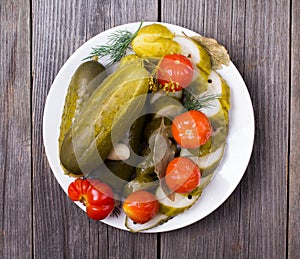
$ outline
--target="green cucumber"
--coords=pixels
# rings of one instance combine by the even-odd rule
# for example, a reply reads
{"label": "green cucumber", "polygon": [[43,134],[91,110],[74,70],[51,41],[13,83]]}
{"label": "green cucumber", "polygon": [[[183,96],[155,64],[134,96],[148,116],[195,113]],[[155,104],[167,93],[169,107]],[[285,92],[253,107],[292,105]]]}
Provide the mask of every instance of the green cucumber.
{"label": "green cucumber", "polygon": [[160,206],[160,213],[173,217],[183,212],[187,209],[191,207],[198,199],[201,195],[199,193],[195,194],[185,195],[177,193],[174,193],[175,195],[174,201],[170,200],[166,195],[161,188],[160,186],[156,191],[156,196],[159,202]]}
{"label": "green cucumber", "polygon": [[222,83],[222,98],[220,100],[222,106],[224,110],[227,110],[225,111],[229,112],[230,106],[230,89],[226,81],[222,78],[221,77]]}
{"label": "green cucumber", "polygon": [[[212,126],[214,129],[222,127],[227,129],[228,127],[229,120],[228,113],[226,110],[221,108],[218,112],[213,115],[208,117]],[[221,103],[219,107],[223,107],[221,105]],[[204,113],[206,112],[205,110]]]}
{"label": "green cucumber", "polygon": [[209,54],[207,52],[197,41],[185,36],[175,36],[173,40],[179,44],[181,48],[181,54],[190,57],[192,63],[196,65],[199,69],[203,70],[207,75],[209,75],[211,68],[211,62]]}
{"label": "green cucumber", "polygon": [[152,157],[153,156],[147,156],[144,161],[143,161],[137,166],[135,170],[136,176],[144,175],[146,174],[150,174],[154,172],[154,163]]}
{"label": "green cucumber", "polygon": [[192,95],[197,96],[204,93],[208,91],[209,84],[208,81],[208,76],[205,72],[200,69],[195,68],[196,73],[197,75],[193,80],[191,83],[185,90],[191,93]]}
{"label": "green cucumber", "polygon": [[220,101],[222,108],[226,110],[227,111],[229,111],[230,105],[230,89],[226,81],[216,72],[212,70],[209,76],[210,83],[209,85],[209,89],[208,93],[211,94],[220,94],[221,96]]}
{"label": "green cucumber", "polygon": [[147,25],[142,27],[132,42],[132,49],[138,56],[143,57],[162,57],[168,54],[175,53],[179,53],[180,47],[178,43],[172,40],[174,38],[174,34],[165,26],[160,24],[153,24]]}
{"label": "green cucumber", "polygon": [[211,138],[203,145],[198,148],[190,149],[182,149],[181,153],[182,155],[186,154],[187,156],[191,155],[194,156],[198,156],[200,157],[206,155],[215,151],[222,145],[225,145],[226,143],[227,131],[226,127],[220,127],[213,131],[212,134]]}
{"label": "green cucumber", "polygon": [[113,147],[112,132],[114,132],[114,142],[121,139],[129,127],[128,123],[132,119],[138,116],[145,103],[148,86],[149,73],[145,68],[137,66],[133,64],[128,65],[120,68],[104,80],[100,86],[96,89],[86,105],[84,110],[74,122],[64,138],[60,152],[60,158],[63,165],[69,172],[77,174],[83,172],[88,173],[100,165],[107,157]]}
{"label": "green cucumber", "polygon": [[209,167],[213,165],[214,163],[218,161],[222,158],[225,147],[225,144],[222,144],[220,147],[213,152],[200,157],[191,153],[189,150],[184,148],[182,149],[181,150],[180,156],[184,156],[188,157],[194,161],[198,166],[200,169],[204,169]]}
{"label": "green cucumber", "polygon": [[212,180],[212,175],[202,178],[199,186],[192,192],[188,194],[180,195],[182,194],[175,194],[175,199],[176,200],[172,201],[165,197],[165,195],[159,186],[156,191],[156,195],[158,198],[160,206],[160,212],[154,217],[149,221],[143,224],[138,224],[134,222],[128,217],[126,217],[125,222],[125,226],[132,232],[139,232],[151,229],[156,227],[165,223],[169,220],[188,209],[195,204],[201,195],[203,190],[208,184]]}
{"label": "green cucumber", "polygon": [[145,190],[150,191],[158,187],[159,183],[159,181],[156,173],[149,173],[147,174],[142,174],[138,176],[129,182],[125,185],[123,191],[123,195],[126,197],[130,195],[132,193],[141,190]]}
{"label": "green cucumber", "polygon": [[152,104],[158,100],[160,98],[166,96],[173,98],[180,101],[181,100],[183,95],[183,91],[182,90],[174,92],[174,93],[172,92],[166,93],[166,91],[162,90],[158,90],[157,92],[153,93],[152,94],[150,98],[149,103]]}
{"label": "green cucumber", "polygon": [[210,175],[202,176],[201,177],[201,178],[199,186],[194,189],[190,194],[191,195],[201,195],[205,187],[209,184],[213,177],[213,174],[208,174]]}
{"label": "green cucumber", "polygon": [[73,75],[69,84],[65,101],[61,123],[60,127],[59,144],[60,148],[65,135],[70,128],[76,116],[81,113],[85,104],[87,100],[92,94],[97,87],[103,80],[105,76],[104,68],[101,64],[96,61],[88,61],[81,64],[77,69]]}
{"label": "green cucumber", "polygon": [[181,102],[180,101],[175,99],[168,96],[162,96],[156,100],[152,105],[153,105],[155,116],[154,114],[154,119],[156,118],[165,117],[171,120],[172,120],[178,115],[181,113],[183,113],[185,109]]}
{"label": "green cucumber", "polygon": [[[133,166],[135,158],[133,154],[131,153],[129,159],[124,161],[120,160],[116,161],[109,160],[105,160],[105,163],[101,165],[90,173],[89,176],[90,177],[96,178],[105,183],[106,183],[112,187],[113,191],[121,193],[124,187],[130,179],[135,171],[135,167]],[[145,118],[146,117],[142,116],[135,121],[130,128],[130,129],[120,141],[120,142],[125,144],[131,147],[131,151],[139,155],[140,150],[140,146],[142,135],[142,129],[145,122]]]}
{"label": "green cucumber", "polygon": [[[145,140],[149,140],[152,134],[153,134],[157,131],[161,124],[162,117],[157,117],[159,118],[154,118],[154,119],[146,123],[144,131],[144,137],[147,139]],[[165,125],[166,125],[169,136],[171,136],[171,129],[172,121],[166,118],[164,118]]]}
{"label": "green cucumber", "polygon": [[141,66],[141,68],[144,64],[143,59],[142,59],[136,55],[135,54],[132,54],[125,56],[120,60],[119,64],[119,68],[126,66],[129,64],[135,64],[137,66]]}
{"label": "green cucumber", "polygon": [[144,231],[150,229],[151,229],[164,223],[168,221],[171,218],[168,216],[160,213],[155,216],[149,221],[143,224],[140,224],[136,223],[133,221],[128,217],[126,217],[125,221],[125,225],[130,231],[135,233],[138,232]]}

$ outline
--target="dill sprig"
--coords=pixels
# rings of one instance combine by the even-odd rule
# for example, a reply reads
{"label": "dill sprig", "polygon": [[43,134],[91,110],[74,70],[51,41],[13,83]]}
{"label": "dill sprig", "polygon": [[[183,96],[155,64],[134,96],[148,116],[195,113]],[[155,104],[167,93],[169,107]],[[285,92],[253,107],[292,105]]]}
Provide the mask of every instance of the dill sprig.
{"label": "dill sprig", "polygon": [[111,214],[111,217],[115,217],[118,218],[118,217],[121,213],[120,208],[121,210],[121,205],[119,206],[114,208],[114,209]]}
{"label": "dill sprig", "polygon": [[211,103],[213,100],[221,98],[221,94],[204,94],[201,96],[195,97],[194,95],[187,91],[184,91],[184,105],[187,110],[200,110],[204,108],[209,108],[213,106]]}
{"label": "dill sprig", "polygon": [[123,56],[125,56],[127,49],[131,49],[130,45],[133,40],[136,36],[140,29],[143,23],[144,22],[141,22],[136,32],[134,33],[129,32],[131,31],[125,30],[118,30],[110,35],[108,36],[108,40],[106,45],[101,45],[96,47],[92,49],[89,56],[83,60],[90,59],[97,57],[101,58],[107,56],[109,60],[109,64],[112,64],[119,61]]}

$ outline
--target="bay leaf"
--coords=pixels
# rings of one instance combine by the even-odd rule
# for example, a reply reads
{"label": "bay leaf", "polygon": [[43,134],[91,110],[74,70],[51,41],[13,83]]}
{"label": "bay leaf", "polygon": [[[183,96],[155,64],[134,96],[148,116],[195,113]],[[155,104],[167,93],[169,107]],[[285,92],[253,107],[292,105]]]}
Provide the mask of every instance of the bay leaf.
{"label": "bay leaf", "polygon": [[224,65],[229,66],[230,62],[230,57],[228,53],[228,52],[224,46],[220,44],[214,39],[202,36],[191,36],[193,37],[189,37],[194,40],[200,44],[208,53],[211,59],[212,69],[216,70],[217,69],[221,69],[223,64]]}
{"label": "bay leaf", "polygon": [[162,118],[161,124],[156,133],[151,136],[149,140],[149,144],[151,149],[153,153],[154,171],[157,175],[160,181],[160,185],[165,194],[170,200],[174,201],[175,197],[175,193],[168,187],[165,181],[165,175],[168,164],[175,156],[175,152],[173,148],[172,149],[172,144],[169,138],[167,128],[164,122],[164,118]]}

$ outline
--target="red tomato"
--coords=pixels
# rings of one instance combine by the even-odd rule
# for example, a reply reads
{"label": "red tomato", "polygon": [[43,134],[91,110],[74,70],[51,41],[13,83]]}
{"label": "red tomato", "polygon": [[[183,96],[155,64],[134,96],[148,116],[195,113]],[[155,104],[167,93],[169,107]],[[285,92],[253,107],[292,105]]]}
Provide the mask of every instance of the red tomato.
{"label": "red tomato", "polygon": [[177,143],[181,146],[185,148],[196,148],[204,144],[208,141],[211,136],[212,132],[212,128],[208,118],[203,112],[192,110],[181,114],[175,117],[172,124],[172,134]]}
{"label": "red tomato", "polygon": [[135,222],[141,224],[143,224],[147,222],[153,218],[159,211],[159,203],[156,198],[152,193],[145,191],[140,190],[142,191],[137,191],[130,194],[124,202],[123,205],[123,209],[126,215]]}
{"label": "red tomato", "polygon": [[181,90],[183,88],[187,87],[191,82],[193,78],[193,73],[194,69],[192,64],[190,60],[183,55],[179,54],[171,54],[163,57],[163,58],[159,65],[157,73],[157,78],[159,83],[163,86],[164,90],[168,91],[172,91],[172,92]]}
{"label": "red tomato", "polygon": [[199,185],[201,176],[199,167],[190,159],[186,157],[177,157],[170,162],[167,167],[165,179],[166,183],[169,187],[172,190],[178,193],[188,193],[192,191]]}
{"label": "red tomato", "polygon": [[115,203],[114,199],[114,195],[112,189],[108,185],[103,183],[98,180],[94,179],[77,179],[69,185],[68,190],[68,194],[71,200],[75,201],[79,201],[83,203],[86,207],[86,211],[88,216],[92,219],[97,220],[101,220],[107,217],[113,211]]}

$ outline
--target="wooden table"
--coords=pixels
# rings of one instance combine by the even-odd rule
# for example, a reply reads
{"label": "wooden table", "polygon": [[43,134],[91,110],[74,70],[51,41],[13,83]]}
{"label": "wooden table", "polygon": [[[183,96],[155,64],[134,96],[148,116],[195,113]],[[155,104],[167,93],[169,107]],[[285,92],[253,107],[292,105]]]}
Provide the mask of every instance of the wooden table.
{"label": "wooden table", "polygon": [[[193,0],[189,1],[153,0],[142,1],[124,0],[99,1],[93,0],[82,1],[52,0],[47,1],[31,0],[2,0],[0,4],[1,25],[0,34],[0,103],[1,107],[0,136],[0,194],[0,258],[206,258],[300,258],[300,61],[300,0],[260,0]],[[167,22],[182,26],[216,39],[227,47],[232,59],[244,78],[252,98],[256,123],[255,143],[250,163],[242,181],[227,201],[208,217],[190,226],[171,232],[159,234],[134,234],[113,228],[99,222],[89,220],[83,212],[69,200],[58,184],[50,169],[44,150],[42,136],[42,123],[45,100],[50,87],[58,71],[70,55],[82,44],[96,34],[117,25],[142,20]]]}

